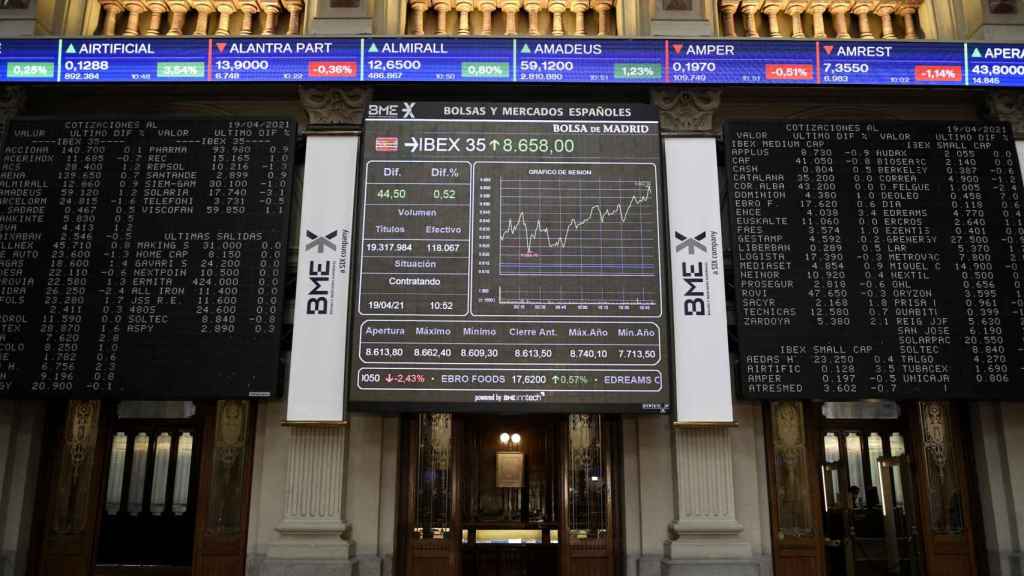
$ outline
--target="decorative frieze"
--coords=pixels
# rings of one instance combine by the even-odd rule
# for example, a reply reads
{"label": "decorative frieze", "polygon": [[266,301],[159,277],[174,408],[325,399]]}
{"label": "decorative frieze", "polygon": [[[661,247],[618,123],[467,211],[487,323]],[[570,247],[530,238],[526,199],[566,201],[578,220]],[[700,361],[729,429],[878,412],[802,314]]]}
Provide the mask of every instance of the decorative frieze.
{"label": "decorative frieze", "polygon": [[988,93],[988,101],[989,115],[996,120],[1010,123],[1015,137],[1019,139],[1024,139],[1024,94],[1019,91],[1003,90],[1005,91],[995,91]]}
{"label": "decorative frieze", "polygon": [[371,89],[362,87],[338,88],[316,87],[301,87],[299,93],[301,101],[308,115],[308,125],[324,128],[355,128],[361,126],[371,94]]}
{"label": "decorative frieze", "polygon": [[657,88],[652,90],[652,103],[658,108],[660,115],[660,129],[663,134],[677,135],[684,134],[708,134],[715,131],[714,116],[721,102],[721,92],[717,90],[691,90],[675,88]]}

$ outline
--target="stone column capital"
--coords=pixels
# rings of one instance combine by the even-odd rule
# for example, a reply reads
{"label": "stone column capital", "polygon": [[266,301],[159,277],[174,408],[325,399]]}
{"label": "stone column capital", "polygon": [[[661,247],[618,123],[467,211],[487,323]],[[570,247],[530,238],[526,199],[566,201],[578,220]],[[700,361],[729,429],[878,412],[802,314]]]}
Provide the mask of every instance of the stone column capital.
{"label": "stone column capital", "polygon": [[651,101],[657,107],[660,117],[660,127],[662,135],[712,135],[717,132],[718,128],[714,121],[714,116],[721,103],[721,90],[708,89],[655,88],[651,90]]}
{"label": "stone column capital", "polygon": [[1007,91],[994,91],[988,94],[987,100],[989,116],[998,121],[1007,122],[1011,125],[1015,139],[1024,139],[1024,92],[1005,90]]}
{"label": "stone column capital", "polygon": [[357,129],[361,127],[372,92],[370,88],[362,87],[339,88],[333,87],[300,87],[299,92],[300,100],[308,115],[308,129]]}
{"label": "stone column capital", "polygon": [[23,110],[27,99],[26,94],[23,88],[9,85],[0,87],[0,120],[7,121]]}

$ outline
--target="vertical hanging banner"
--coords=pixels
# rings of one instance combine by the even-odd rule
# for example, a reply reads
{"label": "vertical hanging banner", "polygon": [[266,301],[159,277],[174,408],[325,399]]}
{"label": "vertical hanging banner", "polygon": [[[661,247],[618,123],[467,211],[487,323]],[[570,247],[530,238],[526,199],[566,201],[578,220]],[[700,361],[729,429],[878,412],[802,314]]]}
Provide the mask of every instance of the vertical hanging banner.
{"label": "vertical hanging banner", "polygon": [[723,253],[718,176],[715,140],[711,138],[666,138],[664,142],[667,185],[668,227],[671,245],[671,280],[673,315],[674,375],[675,386],[674,417],[678,424],[729,424],[733,423],[732,394],[728,347]]}
{"label": "vertical hanging banner", "polygon": [[290,423],[340,423],[345,421],[345,364],[347,344],[352,235],[356,171],[359,140],[358,136],[310,135],[307,139],[294,315],[294,324],[287,398],[286,421]]}

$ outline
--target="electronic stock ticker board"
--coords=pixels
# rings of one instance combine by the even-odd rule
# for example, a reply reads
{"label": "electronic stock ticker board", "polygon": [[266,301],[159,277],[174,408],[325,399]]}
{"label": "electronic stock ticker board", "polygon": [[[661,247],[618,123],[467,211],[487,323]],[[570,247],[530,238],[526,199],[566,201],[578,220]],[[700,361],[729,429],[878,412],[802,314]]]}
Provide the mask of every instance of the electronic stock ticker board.
{"label": "electronic stock ticker board", "polygon": [[354,309],[349,403],[354,409],[408,405],[500,410],[528,404],[531,410],[573,410],[666,411],[669,406],[666,306],[660,148],[656,111],[645,105],[492,104],[371,103],[363,139],[363,166]]}
{"label": "electronic stock ticker board", "polygon": [[9,123],[0,176],[0,396],[102,397],[151,399],[269,397],[277,391],[295,127],[290,121],[254,119],[26,119]]}
{"label": "electronic stock ticker board", "polygon": [[248,37],[109,38],[105,37],[0,39],[0,81],[36,83],[149,83],[331,82],[483,82],[718,85],[730,84],[1015,87],[1024,86],[1024,46],[1013,44],[867,40],[831,41],[804,40],[595,38],[442,38],[333,37],[328,36],[272,38]]}
{"label": "electronic stock ticker board", "polygon": [[1024,399],[1024,190],[1011,128],[1002,124],[875,122],[734,122],[726,127],[726,142],[737,298],[741,396],[763,399],[803,398]]}

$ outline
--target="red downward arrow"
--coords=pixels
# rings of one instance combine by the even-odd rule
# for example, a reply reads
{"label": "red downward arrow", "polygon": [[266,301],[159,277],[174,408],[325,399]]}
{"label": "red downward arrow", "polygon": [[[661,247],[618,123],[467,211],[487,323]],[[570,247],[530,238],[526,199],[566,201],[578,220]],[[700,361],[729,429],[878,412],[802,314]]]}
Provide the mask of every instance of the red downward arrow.
{"label": "red downward arrow", "polygon": [[226,46],[226,42],[219,42],[215,44],[218,50],[221,54],[224,50]]}
{"label": "red downward arrow", "polygon": [[827,54],[830,55],[832,54],[834,48],[833,45],[824,45],[823,47]]}
{"label": "red downward arrow", "polygon": [[672,47],[674,51],[677,55],[680,54],[683,47],[683,44],[679,43],[681,44],[673,44]]}

